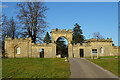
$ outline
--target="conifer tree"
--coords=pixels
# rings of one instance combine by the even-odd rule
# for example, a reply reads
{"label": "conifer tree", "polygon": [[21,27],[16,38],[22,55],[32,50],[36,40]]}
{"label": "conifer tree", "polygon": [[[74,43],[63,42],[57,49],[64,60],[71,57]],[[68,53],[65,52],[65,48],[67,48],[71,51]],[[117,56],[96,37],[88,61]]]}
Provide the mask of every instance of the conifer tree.
{"label": "conifer tree", "polygon": [[51,42],[51,38],[48,32],[47,31],[45,38],[44,37],[44,42],[48,44]]}
{"label": "conifer tree", "polygon": [[82,44],[84,41],[84,36],[81,34],[83,34],[82,29],[79,28],[82,26],[78,26],[80,25],[76,23],[74,26],[75,26],[73,29],[73,38],[72,43],[78,44],[76,43],[78,43]]}

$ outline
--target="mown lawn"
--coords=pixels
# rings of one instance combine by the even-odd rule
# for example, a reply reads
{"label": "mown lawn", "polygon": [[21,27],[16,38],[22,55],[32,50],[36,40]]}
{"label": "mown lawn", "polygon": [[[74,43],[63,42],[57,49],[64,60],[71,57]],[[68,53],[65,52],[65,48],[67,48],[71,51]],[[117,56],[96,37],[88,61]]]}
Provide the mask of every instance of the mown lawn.
{"label": "mown lawn", "polygon": [[118,58],[118,56],[100,56],[100,58]]}
{"label": "mown lawn", "polygon": [[7,59],[2,59],[2,77],[5,78],[68,78],[70,74],[69,62],[65,62],[64,59],[58,58],[11,58]]}
{"label": "mown lawn", "polygon": [[111,71],[113,73],[118,76],[120,76],[120,74],[118,72],[118,59],[113,59],[115,58],[111,59],[107,58],[109,59],[96,59],[92,60],[94,59],[89,59],[89,60],[102,67],[107,70]]}

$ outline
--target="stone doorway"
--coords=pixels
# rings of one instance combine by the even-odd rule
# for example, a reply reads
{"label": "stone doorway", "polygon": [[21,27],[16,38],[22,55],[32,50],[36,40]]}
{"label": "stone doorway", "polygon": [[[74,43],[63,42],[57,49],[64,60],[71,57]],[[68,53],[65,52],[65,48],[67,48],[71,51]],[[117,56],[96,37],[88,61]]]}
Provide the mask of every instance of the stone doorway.
{"label": "stone doorway", "polygon": [[84,57],[84,49],[80,49],[80,57]]}
{"label": "stone doorway", "polygon": [[44,49],[40,49],[40,58],[44,58]]}

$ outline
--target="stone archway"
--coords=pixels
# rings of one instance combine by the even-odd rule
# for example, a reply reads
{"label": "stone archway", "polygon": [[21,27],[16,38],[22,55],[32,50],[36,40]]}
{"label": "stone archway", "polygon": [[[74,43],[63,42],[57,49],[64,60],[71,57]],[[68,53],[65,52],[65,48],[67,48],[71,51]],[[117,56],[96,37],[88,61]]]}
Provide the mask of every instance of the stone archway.
{"label": "stone archway", "polygon": [[[55,44],[56,40],[60,37],[65,37],[67,39],[68,43],[68,57],[70,58],[74,57],[72,55],[72,44],[71,43],[72,39],[72,35],[73,33],[71,29],[70,28],[67,32],[66,29],[64,29],[61,31],[60,29],[56,30],[57,29],[52,29],[52,31],[50,32],[52,36],[52,43]],[[56,55],[56,48],[54,52],[55,52]]]}
{"label": "stone archway", "polygon": [[60,37],[56,40],[55,44],[56,42],[56,57],[60,57],[63,58],[68,57],[68,42],[66,38],[64,37]]}

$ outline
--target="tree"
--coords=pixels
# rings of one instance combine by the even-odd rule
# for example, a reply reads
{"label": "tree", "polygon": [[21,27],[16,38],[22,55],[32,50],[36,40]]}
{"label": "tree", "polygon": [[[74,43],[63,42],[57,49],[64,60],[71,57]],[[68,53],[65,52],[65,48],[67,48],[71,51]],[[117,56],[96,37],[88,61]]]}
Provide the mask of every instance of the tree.
{"label": "tree", "polygon": [[10,29],[11,35],[10,35],[13,40],[15,37],[18,37],[18,31],[17,30],[18,28],[15,21],[14,22],[13,16],[9,21],[9,25],[8,25]]}
{"label": "tree", "polygon": [[96,40],[100,39],[103,39],[103,36],[99,33],[101,32],[97,32],[93,33],[93,38],[98,39]]}
{"label": "tree", "polygon": [[45,20],[46,16],[45,15],[46,10],[48,10],[48,8],[42,4],[44,3],[42,2],[25,2],[23,3],[18,3],[18,6],[19,12],[17,16],[19,20],[22,27],[23,32],[22,36],[23,34],[23,37],[31,37],[32,41],[32,42],[36,43],[34,42],[39,41],[41,42],[42,41],[42,37],[40,37],[44,35],[43,34],[48,26],[47,27],[47,22]]}
{"label": "tree", "polygon": [[73,34],[72,43],[76,43],[74,44],[81,43],[81,45],[84,41],[84,36],[81,34],[83,34],[82,29],[79,28],[82,26],[78,26],[80,25],[76,23],[74,26],[75,26],[73,29]]}
{"label": "tree", "polygon": [[7,16],[3,15],[2,14],[2,19],[1,23],[2,29],[2,40],[4,40],[5,35],[6,35],[10,36],[9,35],[8,23],[8,19]]}
{"label": "tree", "polygon": [[44,42],[48,44],[51,43],[51,38],[48,32],[47,31],[45,38],[44,37]]}
{"label": "tree", "polygon": [[12,38],[13,40],[15,36],[16,38],[19,34],[18,30],[18,26],[17,26],[15,21],[14,20],[12,16],[10,19],[6,18],[8,17],[4,15],[3,17],[2,28],[2,33],[3,41],[5,37],[7,34],[7,36]]}
{"label": "tree", "polygon": [[4,41],[6,34],[9,38],[10,36],[13,40],[15,36],[16,38],[19,34],[18,30],[18,26],[17,26],[15,21],[13,17],[12,16],[9,20],[7,16],[3,15],[2,16],[2,20],[0,26],[2,26],[2,32],[1,30],[2,34],[1,32],[2,36],[2,41],[1,39],[2,45],[2,51],[3,55],[5,55],[4,52]]}

